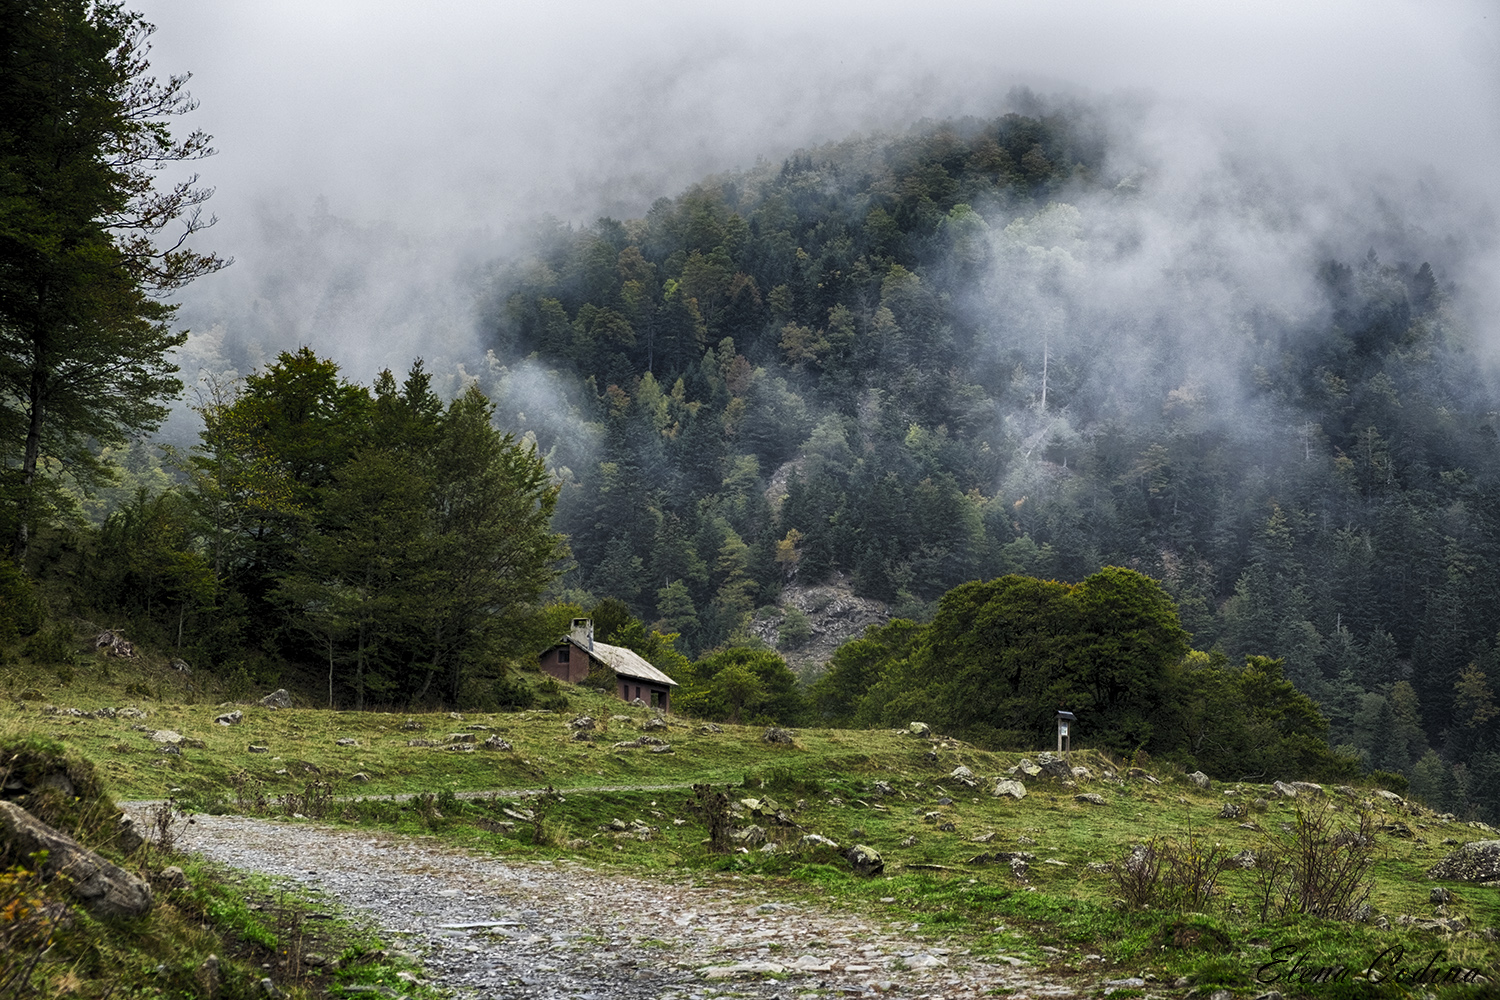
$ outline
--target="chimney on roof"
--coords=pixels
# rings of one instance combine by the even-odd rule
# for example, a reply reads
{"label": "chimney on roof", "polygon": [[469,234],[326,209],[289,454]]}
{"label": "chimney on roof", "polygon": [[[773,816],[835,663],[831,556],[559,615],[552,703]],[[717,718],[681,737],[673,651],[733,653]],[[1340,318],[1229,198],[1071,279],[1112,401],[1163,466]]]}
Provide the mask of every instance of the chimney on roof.
{"label": "chimney on roof", "polygon": [[592,653],[594,647],[592,619],[588,618],[576,618],[572,620],[571,635],[572,640]]}

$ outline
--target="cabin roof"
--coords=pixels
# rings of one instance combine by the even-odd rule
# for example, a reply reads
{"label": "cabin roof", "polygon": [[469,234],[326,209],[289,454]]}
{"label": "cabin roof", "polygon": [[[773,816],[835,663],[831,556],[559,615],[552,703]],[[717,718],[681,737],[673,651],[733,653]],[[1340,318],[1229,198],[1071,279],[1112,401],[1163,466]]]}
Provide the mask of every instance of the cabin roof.
{"label": "cabin roof", "polygon": [[565,642],[577,648],[614,671],[617,676],[627,677],[665,686],[679,686],[677,682],[651,664],[633,650],[597,641],[593,642],[592,649],[570,636]]}

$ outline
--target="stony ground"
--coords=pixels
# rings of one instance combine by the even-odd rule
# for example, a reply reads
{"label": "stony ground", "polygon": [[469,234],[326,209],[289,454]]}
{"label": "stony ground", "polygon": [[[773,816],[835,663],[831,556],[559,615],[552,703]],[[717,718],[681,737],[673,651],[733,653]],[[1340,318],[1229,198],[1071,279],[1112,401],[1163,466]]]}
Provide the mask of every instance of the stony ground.
{"label": "stony ground", "polygon": [[729,995],[751,997],[835,997],[894,993],[901,997],[958,1000],[1003,994],[1015,998],[1072,997],[1097,990],[1093,982],[1049,983],[1041,972],[1009,958],[976,958],[924,938],[906,921],[830,912],[770,901],[748,884],[742,889],[626,877],[570,863],[516,863],[467,854],[424,839],[241,817],[199,815],[179,845],[230,866],[288,878],[320,892],[352,913],[368,915],[396,946],[421,955],[430,981],[462,996],[535,1000],[682,1000]]}

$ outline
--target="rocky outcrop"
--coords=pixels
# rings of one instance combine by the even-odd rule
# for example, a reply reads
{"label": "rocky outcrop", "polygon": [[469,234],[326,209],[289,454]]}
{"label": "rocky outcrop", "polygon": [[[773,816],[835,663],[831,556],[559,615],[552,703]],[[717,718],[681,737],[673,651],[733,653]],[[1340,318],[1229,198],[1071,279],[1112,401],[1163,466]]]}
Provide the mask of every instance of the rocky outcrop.
{"label": "rocky outcrop", "polygon": [[1500,840],[1489,840],[1472,842],[1461,847],[1433,866],[1427,873],[1428,878],[1458,881],[1481,882],[1500,881]]}
{"label": "rocky outcrop", "polygon": [[41,851],[48,852],[43,871],[50,876],[64,875],[70,892],[96,916],[104,918],[141,916],[152,907],[152,891],[146,883],[79,844],[72,838],[44,824],[15,803],[0,801],[0,836],[23,857]]}

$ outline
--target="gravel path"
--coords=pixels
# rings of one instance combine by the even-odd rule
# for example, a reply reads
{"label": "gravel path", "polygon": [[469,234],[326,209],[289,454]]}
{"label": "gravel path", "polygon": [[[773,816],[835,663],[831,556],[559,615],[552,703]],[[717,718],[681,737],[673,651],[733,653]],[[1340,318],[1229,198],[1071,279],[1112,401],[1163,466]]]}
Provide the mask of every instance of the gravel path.
{"label": "gravel path", "polygon": [[469,997],[539,1000],[685,1000],[726,995],[788,998],[896,994],[903,997],[963,1000],[1004,992],[1013,998],[1073,997],[1089,989],[1084,982],[1060,985],[1041,982],[1035,970],[999,958],[979,959],[918,937],[910,924],[766,901],[752,888],[713,888],[602,873],[577,863],[517,863],[468,854],[428,839],[240,817],[198,815],[179,846],[230,866],[285,877],[318,890],[351,912],[367,914],[398,947],[421,954],[430,981]]}

